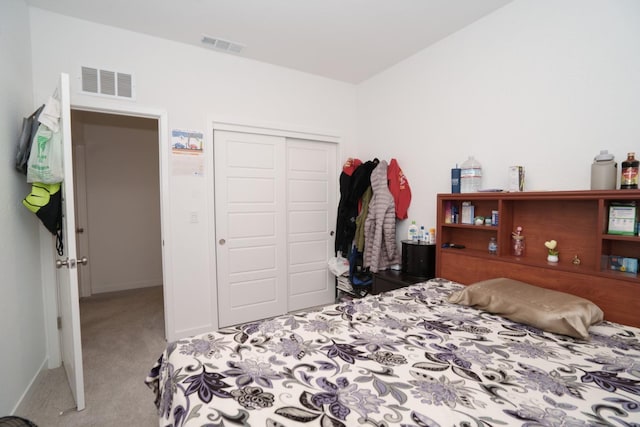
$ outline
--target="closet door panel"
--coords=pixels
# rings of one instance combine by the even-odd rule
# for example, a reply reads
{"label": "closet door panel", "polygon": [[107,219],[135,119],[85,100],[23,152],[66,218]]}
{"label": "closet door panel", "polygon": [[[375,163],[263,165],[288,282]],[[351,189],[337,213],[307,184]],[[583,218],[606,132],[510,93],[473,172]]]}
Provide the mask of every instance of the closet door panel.
{"label": "closet door panel", "polygon": [[327,261],[333,254],[333,230],[335,225],[337,173],[336,144],[303,140],[287,139],[287,169],[286,173],[287,191],[287,212],[288,226],[287,241],[289,250],[288,263],[289,291],[289,310],[297,310],[330,303],[335,300],[335,284],[333,275],[327,269]]}
{"label": "closet door panel", "polygon": [[[307,294],[318,293],[324,291],[324,273],[320,270],[298,273],[294,273],[290,275],[291,297],[295,297]],[[318,302],[313,305],[323,305]]]}
{"label": "closet door panel", "polygon": [[285,140],[281,137],[220,131],[214,131],[216,246],[219,326],[223,327],[253,320],[275,316],[287,312],[287,256],[286,245]]}

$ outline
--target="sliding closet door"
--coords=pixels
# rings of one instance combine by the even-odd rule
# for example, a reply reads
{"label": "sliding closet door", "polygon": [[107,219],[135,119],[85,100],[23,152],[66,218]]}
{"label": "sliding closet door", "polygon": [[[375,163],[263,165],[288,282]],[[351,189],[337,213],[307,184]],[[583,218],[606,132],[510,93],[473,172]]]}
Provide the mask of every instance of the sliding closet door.
{"label": "sliding closet door", "polygon": [[336,144],[328,143],[287,139],[287,194],[288,242],[289,311],[332,303],[335,299],[335,284],[334,277],[327,268],[328,259],[333,256],[334,230],[336,218],[336,181],[337,177],[336,156]]}
{"label": "sliding closet door", "polygon": [[234,132],[214,131],[216,246],[219,320],[220,327],[282,314],[287,311],[287,281],[286,224],[285,139],[280,137]]}

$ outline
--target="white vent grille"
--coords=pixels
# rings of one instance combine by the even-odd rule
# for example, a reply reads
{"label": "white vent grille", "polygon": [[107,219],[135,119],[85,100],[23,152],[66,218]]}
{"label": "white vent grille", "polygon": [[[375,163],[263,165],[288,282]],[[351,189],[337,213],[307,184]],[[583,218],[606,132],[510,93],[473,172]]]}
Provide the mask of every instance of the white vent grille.
{"label": "white vent grille", "polygon": [[132,98],[133,95],[132,90],[132,75],[124,73],[117,73],[117,96],[123,97]]}
{"label": "white vent grille", "polygon": [[81,69],[81,84],[82,92],[92,94],[111,97],[117,97],[121,98],[134,99],[133,75],[129,73],[125,73],[82,66]]}
{"label": "white vent grille", "polygon": [[220,38],[203,35],[201,42],[206,45],[215,49],[219,51],[239,54],[245,47],[245,45]]}
{"label": "white vent grille", "polygon": [[115,72],[112,71],[100,70],[100,93],[102,94],[114,96],[116,95],[115,88]]}
{"label": "white vent grille", "polygon": [[82,81],[82,91],[87,92],[94,93],[98,93],[98,70],[93,68],[82,67],[81,73]]}

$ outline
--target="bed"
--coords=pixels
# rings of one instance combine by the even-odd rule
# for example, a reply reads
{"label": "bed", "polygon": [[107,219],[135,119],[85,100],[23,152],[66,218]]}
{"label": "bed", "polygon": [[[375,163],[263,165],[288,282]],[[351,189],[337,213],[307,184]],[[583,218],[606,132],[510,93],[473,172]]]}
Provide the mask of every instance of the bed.
{"label": "bed", "polygon": [[464,286],[444,279],[434,279],[427,282],[318,309],[228,328],[169,343],[145,381],[154,392],[160,426],[292,426],[385,426],[390,425],[413,426],[640,426],[640,329],[606,321],[590,327],[588,340],[543,331],[478,309],[448,302],[449,296]]}

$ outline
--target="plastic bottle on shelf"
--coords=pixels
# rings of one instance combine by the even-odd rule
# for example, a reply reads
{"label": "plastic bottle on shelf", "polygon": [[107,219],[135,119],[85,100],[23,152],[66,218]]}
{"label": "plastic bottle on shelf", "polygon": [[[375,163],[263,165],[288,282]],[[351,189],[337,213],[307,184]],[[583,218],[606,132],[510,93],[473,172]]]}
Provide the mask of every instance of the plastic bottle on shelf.
{"label": "plastic bottle on shelf", "polygon": [[418,228],[414,220],[412,222],[408,229],[408,240],[413,241],[417,241],[418,239]]}
{"label": "plastic bottle on shelf", "polygon": [[622,162],[621,167],[621,182],[620,189],[638,189],[639,175],[639,171],[640,161],[635,159],[635,152],[629,152],[626,160]]}
{"label": "plastic bottle on shelf", "polygon": [[426,231],[425,232],[425,228],[423,225],[420,227],[419,236],[419,240],[424,242],[428,243],[428,235]]}
{"label": "plastic bottle on shelf", "polygon": [[477,192],[480,190],[482,183],[482,170],[481,165],[473,156],[469,156],[467,160],[462,163],[460,181],[461,193],[470,193]]}
{"label": "plastic bottle on shelf", "polygon": [[496,255],[498,247],[497,246],[497,242],[495,237],[491,237],[488,246],[488,250],[489,254]]}
{"label": "plastic bottle on shelf", "polygon": [[591,167],[591,190],[616,190],[616,181],[618,172],[617,169],[617,163],[615,162],[613,154],[609,154],[607,150],[601,150],[599,155],[595,156],[594,161]]}
{"label": "plastic bottle on shelf", "polygon": [[429,231],[429,242],[430,244],[434,244],[436,243],[435,228],[430,228]]}

